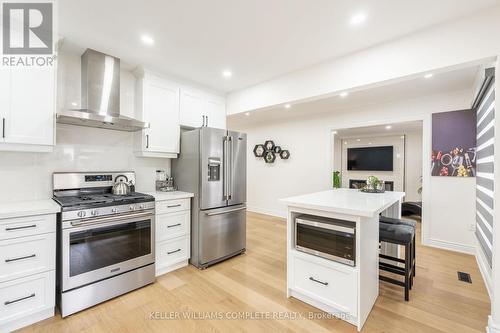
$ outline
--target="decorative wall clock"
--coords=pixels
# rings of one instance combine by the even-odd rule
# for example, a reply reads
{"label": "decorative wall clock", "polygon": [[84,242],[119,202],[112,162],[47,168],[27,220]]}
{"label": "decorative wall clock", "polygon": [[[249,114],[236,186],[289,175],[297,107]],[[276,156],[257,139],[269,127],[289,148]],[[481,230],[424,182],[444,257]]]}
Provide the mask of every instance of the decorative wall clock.
{"label": "decorative wall clock", "polygon": [[276,145],[273,140],[266,140],[264,144],[256,144],[253,150],[254,156],[260,158],[264,158],[265,163],[274,163],[277,156],[284,160],[289,159],[290,153],[288,150],[284,149],[280,146]]}

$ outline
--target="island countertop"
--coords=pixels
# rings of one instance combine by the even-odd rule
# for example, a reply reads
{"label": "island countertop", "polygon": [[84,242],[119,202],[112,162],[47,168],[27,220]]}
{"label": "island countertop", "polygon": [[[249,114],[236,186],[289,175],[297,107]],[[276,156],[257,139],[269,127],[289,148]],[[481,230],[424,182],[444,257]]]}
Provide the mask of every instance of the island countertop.
{"label": "island countertop", "polygon": [[279,200],[289,206],[339,213],[350,215],[354,215],[366,217],[374,217],[405,196],[405,192],[396,192],[388,191],[384,193],[365,193],[355,189],[340,188],[297,196],[286,198]]}

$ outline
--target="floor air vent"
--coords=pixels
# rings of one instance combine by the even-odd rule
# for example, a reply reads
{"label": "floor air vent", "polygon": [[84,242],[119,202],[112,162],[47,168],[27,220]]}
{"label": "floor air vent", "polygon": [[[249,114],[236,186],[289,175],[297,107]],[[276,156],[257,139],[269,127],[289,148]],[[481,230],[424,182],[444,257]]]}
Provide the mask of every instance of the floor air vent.
{"label": "floor air vent", "polygon": [[465,282],[468,283],[472,283],[471,277],[469,273],[461,272],[460,271],[456,273],[458,273],[458,277],[459,281]]}

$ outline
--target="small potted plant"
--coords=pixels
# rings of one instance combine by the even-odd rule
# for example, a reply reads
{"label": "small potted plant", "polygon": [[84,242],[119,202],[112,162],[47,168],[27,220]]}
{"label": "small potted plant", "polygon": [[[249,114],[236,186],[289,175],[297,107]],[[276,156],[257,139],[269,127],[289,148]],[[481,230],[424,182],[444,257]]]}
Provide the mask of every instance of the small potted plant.
{"label": "small potted plant", "polygon": [[336,189],[340,188],[341,186],[340,171],[334,171],[333,174],[333,188]]}
{"label": "small potted plant", "polygon": [[365,190],[368,192],[383,192],[383,183],[378,177],[374,176],[369,176],[366,181],[366,185]]}

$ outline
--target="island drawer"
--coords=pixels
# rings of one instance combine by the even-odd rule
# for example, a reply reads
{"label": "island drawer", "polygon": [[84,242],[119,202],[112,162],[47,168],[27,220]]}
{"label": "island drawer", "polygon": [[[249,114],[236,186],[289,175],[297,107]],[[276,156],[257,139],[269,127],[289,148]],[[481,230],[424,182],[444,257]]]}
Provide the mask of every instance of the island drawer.
{"label": "island drawer", "polygon": [[340,311],[348,313],[353,316],[357,316],[357,271],[348,267],[344,269],[337,269],[332,266],[315,262],[305,260],[299,256],[293,256],[293,281],[292,288],[297,291],[303,294],[335,308]]}

